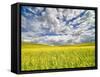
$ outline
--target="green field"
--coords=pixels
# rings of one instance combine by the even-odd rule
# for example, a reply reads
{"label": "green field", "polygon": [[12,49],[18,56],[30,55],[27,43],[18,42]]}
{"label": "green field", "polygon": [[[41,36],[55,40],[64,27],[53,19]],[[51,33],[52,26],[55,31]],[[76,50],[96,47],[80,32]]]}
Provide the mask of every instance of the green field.
{"label": "green field", "polygon": [[21,70],[23,71],[28,70],[26,71],[31,70],[37,70],[52,69],[67,68],[73,68],[84,67],[88,67],[95,66],[95,44],[93,43],[86,43],[74,45],[70,45],[56,46],[51,46],[39,44],[27,43],[22,43],[21,56]]}

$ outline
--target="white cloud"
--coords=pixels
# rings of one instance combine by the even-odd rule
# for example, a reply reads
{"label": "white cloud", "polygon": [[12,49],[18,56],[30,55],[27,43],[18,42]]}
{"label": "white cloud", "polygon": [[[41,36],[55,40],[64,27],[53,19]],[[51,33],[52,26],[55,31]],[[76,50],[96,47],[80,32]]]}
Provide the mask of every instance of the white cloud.
{"label": "white cloud", "polygon": [[[22,17],[22,28],[26,29],[24,33],[24,31],[22,31],[22,41],[26,40],[30,40],[32,42],[41,43],[52,44],[50,45],[57,44],[61,45],[66,44],[71,44],[80,43],[85,40],[87,41],[85,42],[88,42],[88,38],[93,39],[91,40],[95,39],[95,27],[94,29],[95,25],[95,18],[94,20],[95,15],[94,11],[90,10],[84,11],[86,10],[69,9],[63,9],[59,8],[61,9],[51,8],[47,8],[43,11],[44,8],[40,7],[35,8],[35,9],[31,7],[26,8],[33,13],[35,13],[35,17],[34,14],[30,18],[30,15],[26,14],[26,16],[23,16],[23,13],[21,17]],[[85,11],[84,15],[83,16],[79,16],[79,15]],[[39,10],[41,14],[42,15],[36,15]],[[90,38],[91,37],[93,38]]]}

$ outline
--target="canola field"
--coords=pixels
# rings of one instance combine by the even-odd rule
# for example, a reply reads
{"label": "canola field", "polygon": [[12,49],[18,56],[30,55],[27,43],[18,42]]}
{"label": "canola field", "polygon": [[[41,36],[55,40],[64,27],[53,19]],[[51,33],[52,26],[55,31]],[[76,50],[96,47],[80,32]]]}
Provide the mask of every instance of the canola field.
{"label": "canola field", "polygon": [[95,66],[95,44],[93,43],[86,43],[74,45],[70,45],[56,46],[52,46],[39,44],[27,43],[23,42],[21,46],[22,46],[21,51],[21,70],[23,71],[38,70],[54,69],[70,68],[86,67],[90,67]]}

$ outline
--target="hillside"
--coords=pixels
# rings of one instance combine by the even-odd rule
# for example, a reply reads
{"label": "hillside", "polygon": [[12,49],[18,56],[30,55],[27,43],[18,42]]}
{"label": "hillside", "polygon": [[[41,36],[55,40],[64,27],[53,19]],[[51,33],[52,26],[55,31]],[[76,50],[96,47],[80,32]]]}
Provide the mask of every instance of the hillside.
{"label": "hillside", "polygon": [[[43,44],[29,43],[27,42],[22,42],[22,46],[23,45],[26,47],[31,47],[29,46],[36,47],[49,47],[50,46],[51,48],[51,45]],[[62,45],[58,47],[67,46],[94,46],[96,44],[93,42],[91,43],[84,43],[72,45],[66,45],[68,44],[64,45]],[[52,47],[54,47],[53,45]],[[57,46],[57,45],[56,44],[56,46]]]}

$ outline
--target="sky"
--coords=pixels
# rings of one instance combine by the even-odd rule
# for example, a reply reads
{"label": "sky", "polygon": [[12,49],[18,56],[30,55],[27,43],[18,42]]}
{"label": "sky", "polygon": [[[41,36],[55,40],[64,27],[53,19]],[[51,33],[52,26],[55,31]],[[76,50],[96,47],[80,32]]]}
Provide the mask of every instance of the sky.
{"label": "sky", "polygon": [[95,11],[93,10],[76,9],[60,8],[53,8],[41,7],[25,6],[21,6],[21,38],[22,42],[29,42],[41,44],[55,45],[59,45],[74,44],[89,42],[95,42]]}

